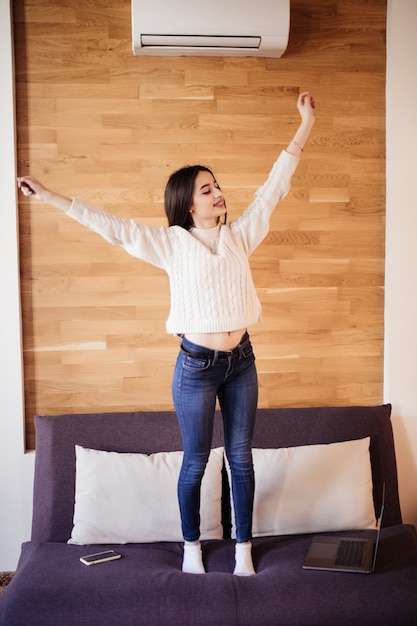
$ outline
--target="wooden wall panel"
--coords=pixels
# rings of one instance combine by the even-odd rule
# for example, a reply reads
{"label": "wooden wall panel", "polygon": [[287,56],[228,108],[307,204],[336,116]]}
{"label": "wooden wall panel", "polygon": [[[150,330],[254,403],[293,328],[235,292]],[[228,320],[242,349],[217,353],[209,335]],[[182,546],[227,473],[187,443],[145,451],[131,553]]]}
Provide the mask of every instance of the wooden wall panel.
{"label": "wooden wall panel", "polygon": [[[225,192],[231,218],[240,213],[265,178],[278,152],[284,148],[299,122],[295,104],[299,90],[310,89],[317,99],[317,122],[293,180],[292,191],[273,216],[270,235],[252,257],[253,274],[263,306],[263,320],[251,332],[257,355],[261,406],[370,404],[382,401],[383,355],[385,168],[385,0],[291,0],[291,31],[289,48],[281,59],[225,58],[135,58],[131,53],[130,0],[65,0],[21,0],[13,3],[15,33],[18,173],[31,173],[63,194],[78,195],[113,212],[154,225],[164,225],[163,190],[170,171],[187,163],[204,162],[214,169]],[[35,447],[33,415],[121,410],[172,408],[170,383],[178,342],[164,333],[169,304],[167,277],[160,271],[132,258],[57,211],[20,196],[21,277],[27,434],[27,448]]]}

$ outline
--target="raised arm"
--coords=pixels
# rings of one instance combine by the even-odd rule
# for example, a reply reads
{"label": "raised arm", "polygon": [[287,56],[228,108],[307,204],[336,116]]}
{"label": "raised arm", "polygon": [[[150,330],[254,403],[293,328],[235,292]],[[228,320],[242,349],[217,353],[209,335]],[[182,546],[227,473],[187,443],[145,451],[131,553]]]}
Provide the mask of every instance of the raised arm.
{"label": "raised arm", "polygon": [[172,243],[175,238],[175,233],[171,233],[170,229],[164,228],[149,227],[145,225],[137,224],[134,220],[118,217],[108,212],[77,199],[73,200],[48,189],[33,176],[25,176],[17,179],[18,186],[24,195],[29,196],[55,207],[102,237],[111,244],[123,247],[130,254],[165,270],[173,249]]}
{"label": "raised arm", "polygon": [[304,92],[299,95],[297,102],[297,108],[301,117],[301,122],[294,136],[286,149],[287,152],[298,157],[304,151],[304,147],[307,141],[314,124],[315,119],[314,116],[315,102],[313,96],[308,92]]}
{"label": "raised arm", "polygon": [[17,179],[17,183],[19,188],[25,196],[31,196],[42,202],[46,203],[53,206],[62,211],[67,212],[71,206],[72,200],[48,189],[34,177],[30,176],[24,176]]}

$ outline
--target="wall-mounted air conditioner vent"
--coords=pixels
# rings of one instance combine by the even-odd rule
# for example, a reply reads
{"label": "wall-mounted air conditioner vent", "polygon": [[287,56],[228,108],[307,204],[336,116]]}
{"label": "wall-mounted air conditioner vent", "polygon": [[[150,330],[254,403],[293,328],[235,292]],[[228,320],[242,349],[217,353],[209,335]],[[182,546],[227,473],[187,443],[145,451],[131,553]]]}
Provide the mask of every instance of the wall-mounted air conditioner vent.
{"label": "wall-mounted air conditioner vent", "polygon": [[210,56],[244,56],[281,57],[288,44],[290,13],[290,0],[132,0],[132,23],[133,51],[135,55]]}

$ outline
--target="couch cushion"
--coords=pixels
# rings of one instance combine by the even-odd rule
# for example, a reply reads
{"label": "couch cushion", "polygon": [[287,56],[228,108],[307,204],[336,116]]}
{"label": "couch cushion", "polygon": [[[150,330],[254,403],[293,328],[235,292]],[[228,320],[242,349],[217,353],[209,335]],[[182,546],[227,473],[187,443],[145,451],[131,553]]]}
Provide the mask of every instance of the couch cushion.
{"label": "couch cushion", "polygon": [[[255,479],[255,492],[253,522],[253,537],[261,536],[309,533],[355,529],[375,528],[376,524],[372,492],[372,477],[369,452],[370,437],[363,439],[336,443],[273,449],[253,449],[253,456]],[[234,516],[232,511],[232,536],[236,536],[235,531]]]}
{"label": "couch cushion", "polygon": [[[183,456],[181,451],[150,454],[107,452],[76,446],[76,484],[74,524],[69,543],[80,544],[115,544],[172,541],[181,541],[182,537],[177,491],[177,484]],[[221,539],[223,535],[221,515],[223,448],[212,449],[202,482],[201,501],[201,539]]]}
{"label": "couch cushion", "polygon": [[253,448],[273,448],[320,444],[345,441],[367,437],[371,437],[370,453],[373,482],[373,494],[376,514],[380,511],[384,482],[385,484],[385,506],[382,527],[400,524],[402,520],[398,493],[397,470],[391,418],[391,404],[371,406],[310,407],[290,408],[263,408],[258,410],[253,441]]}
{"label": "couch cushion", "polygon": [[[47,416],[35,416],[36,436],[36,448],[32,528],[32,539],[38,541],[67,541],[70,536],[73,525],[75,484],[75,446],[110,451],[148,454],[182,449],[182,438],[175,411],[162,411],[158,412],[140,411],[138,412],[126,412]],[[222,430],[219,415],[216,415],[212,445],[213,449],[222,445]]]}
{"label": "couch cushion", "polygon": [[[181,573],[182,543],[134,544],[118,546],[122,559],[91,567],[83,566],[78,559],[87,552],[85,547],[58,543],[24,543],[17,572],[0,600],[0,626],[54,626],[61,624],[68,626],[162,626],[270,626],[285,625],[326,626],[385,626],[417,624],[417,533],[411,526],[396,526],[382,530],[375,573],[368,576],[341,573],[308,571],[301,568],[311,540],[310,536],[254,538],[253,543],[253,557],[257,576],[239,577],[231,575],[234,567],[234,541],[215,541],[202,544],[207,576],[199,576]],[[360,537],[374,536],[375,531],[354,531]]]}

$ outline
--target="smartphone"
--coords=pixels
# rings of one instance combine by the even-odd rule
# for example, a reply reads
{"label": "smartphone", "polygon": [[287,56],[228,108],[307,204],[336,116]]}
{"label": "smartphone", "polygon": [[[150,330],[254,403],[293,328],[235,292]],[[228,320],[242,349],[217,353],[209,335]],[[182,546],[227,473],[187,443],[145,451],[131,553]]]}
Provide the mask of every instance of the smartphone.
{"label": "smartphone", "polygon": [[81,562],[86,565],[91,565],[105,562],[120,559],[122,555],[112,550],[108,550],[110,551],[106,551],[98,553],[82,556],[80,559]]}

